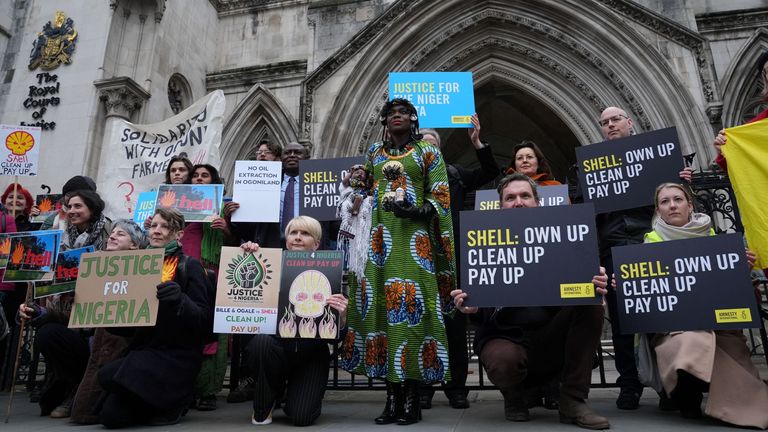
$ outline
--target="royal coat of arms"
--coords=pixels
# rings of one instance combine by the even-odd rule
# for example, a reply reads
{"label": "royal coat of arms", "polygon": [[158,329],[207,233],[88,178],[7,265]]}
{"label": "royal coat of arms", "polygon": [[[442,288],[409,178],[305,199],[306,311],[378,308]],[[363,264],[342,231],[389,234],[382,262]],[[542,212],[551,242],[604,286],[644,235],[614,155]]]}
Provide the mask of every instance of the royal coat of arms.
{"label": "royal coat of arms", "polygon": [[52,70],[58,67],[61,63],[67,64],[71,63],[71,56],[75,49],[75,44],[77,37],[77,33],[73,27],[74,23],[72,19],[67,17],[62,11],[57,11],[53,23],[49,20],[44,26],[42,32],[37,34],[37,38],[33,43],[33,47],[30,56],[30,62],[28,66],[30,70],[35,70],[38,66],[43,70]]}

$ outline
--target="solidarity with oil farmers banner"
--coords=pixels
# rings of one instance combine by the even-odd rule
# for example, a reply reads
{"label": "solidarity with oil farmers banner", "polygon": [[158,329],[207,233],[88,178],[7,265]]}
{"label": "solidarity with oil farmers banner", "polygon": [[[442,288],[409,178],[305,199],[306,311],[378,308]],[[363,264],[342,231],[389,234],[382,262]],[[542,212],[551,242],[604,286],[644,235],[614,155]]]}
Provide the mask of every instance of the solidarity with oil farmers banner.
{"label": "solidarity with oil farmers banner", "polygon": [[157,285],[171,277],[163,277],[164,257],[164,249],[149,249],[114,252],[98,252],[82,254],[78,271],[74,303],[70,315],[69,328],[105,327],[132,327],[155,326],[159,304],[157,297]]}
{"label": "solidarity with oil farmers banner", "polygon": [[743,241],[740,234],[727,234],[709,237],[618,247],[612,249],[617,287],[617,296],[620,328],[623,333],[663,332],[685,330],[717,330],[751,328],[758,327],[759,314],[757,308]]}
{"label": "solidarity with oil farmers banner", "polygon": [[100,164],[102,168],[98,183],[98,191],[107,204],[105,212],[114,220],[125,218],[132,218],[139,193],[154,189],[165,181],[165,172],[172,156],[186,156],[194,165],[207,163],[220,168],[219,152],[225,107],[224,92],[217,90],[198,100],[187,109],[168,119],[155,124],[137,125],[121,119],[108,131],[110,135],[108,147],[102,149]]}
{"label": "solidarity with oil farmers banner", "polygon": [[256,252],[245,252],[239,247],[223,247],[221,253],[215,308],[214,325],[214,333],[276,334],[278,303],[282,253],[281,249],[261,248]]}
{"label": "solidarity with oil farmers banner", "polygon": [[330,296],[341,292],[343,252],[339,250],[330,250],[326,251],[284,251],[279,302],[278,333],[281,338],[336,339],[341,326],[339,313],[325,302]]}
{"label": "solidarity with oil farmers banner", "polygon": [[594,218],[594,208],[590,203],[578,205],[462,212],[460,219],[460,267],[461,287],[468,295],[467,304],[473,306],[537,306],[599,304],[603,299],[597,294],[591,279],[599,272],[597,240]]}
{"label": "solidarity with oil farmers banner", "polygon": [[679,144],[676,128],[672,127],[642,134],[575,148],[579,170],[579,179],[585,201],[594,203],[596,212],[601,213],[644,206],[653,205],[655,187],[664,182],[680,182],[679,174],[684,164]]}

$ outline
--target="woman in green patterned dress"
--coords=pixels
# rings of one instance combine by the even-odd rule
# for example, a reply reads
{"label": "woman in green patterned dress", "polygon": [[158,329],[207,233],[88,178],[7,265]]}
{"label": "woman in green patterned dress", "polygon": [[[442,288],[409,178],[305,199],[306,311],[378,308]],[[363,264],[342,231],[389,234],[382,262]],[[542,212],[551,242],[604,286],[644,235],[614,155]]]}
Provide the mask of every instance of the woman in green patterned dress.
{"label": "woman in green patterned dress", "polygon": [[449,294],[455,285],[455,268],[448,182],[444,161],[438,148],[423,140],[418,132],[418,118],[414,106],[407,100],[393,99],[382,108],[380,120],[385,127],[386,140],[372,145],[367,152],[367,168],[373,176],[372,197],[372,218],[368,258],[364,274],[350,276],[349,329],[342,348],[342,367],[352,372],[364,374],[372,378],[385,378],[387,385],[387,401],[383,414],[374,420],[378,424],[412,424],[420,419],[418,387],[421,382],[431,383],[449,380],[447,345],[442,313],[448,313],[453,306]]}

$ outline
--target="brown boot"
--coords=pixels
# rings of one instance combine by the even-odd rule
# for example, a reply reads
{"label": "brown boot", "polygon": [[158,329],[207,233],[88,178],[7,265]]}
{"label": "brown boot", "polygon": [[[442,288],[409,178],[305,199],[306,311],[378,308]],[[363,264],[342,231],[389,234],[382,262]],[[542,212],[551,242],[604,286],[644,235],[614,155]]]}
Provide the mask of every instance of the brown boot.
{"label": "brown boot", "polygon": [[559,404],[560,423],[575,424],[580,427],[587,429],[598,430],[609,429],[610,425],[608,419],[594,412],[586,403],[583,399],[577,399],[561,393]]}

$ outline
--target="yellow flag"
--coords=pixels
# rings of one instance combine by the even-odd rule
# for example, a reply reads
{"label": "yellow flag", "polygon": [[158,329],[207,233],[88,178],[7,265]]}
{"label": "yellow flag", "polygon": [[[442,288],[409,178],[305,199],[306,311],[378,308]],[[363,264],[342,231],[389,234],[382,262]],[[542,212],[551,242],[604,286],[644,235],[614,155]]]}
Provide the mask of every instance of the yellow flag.
{"label": "yellow flag", "polygon": [[758,260],[756,266],[763,269],[768,267],[768,119],[760,121],[725,129],[727,143],[722,147],[722,151],[727,161],[728,173],[735,192],[739,211],[742,219],[749,248],[758,254]]}

